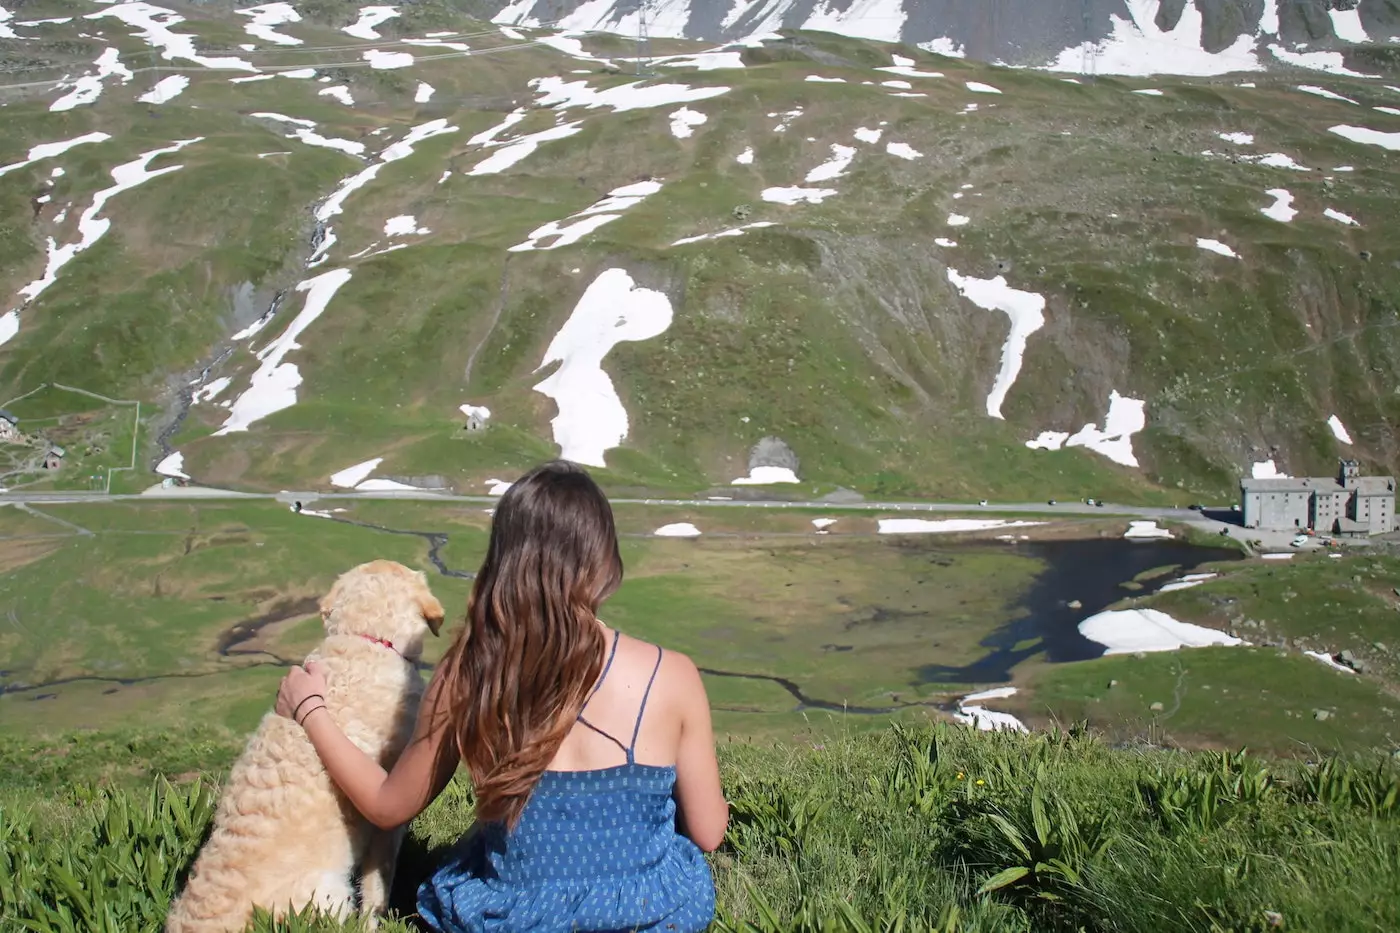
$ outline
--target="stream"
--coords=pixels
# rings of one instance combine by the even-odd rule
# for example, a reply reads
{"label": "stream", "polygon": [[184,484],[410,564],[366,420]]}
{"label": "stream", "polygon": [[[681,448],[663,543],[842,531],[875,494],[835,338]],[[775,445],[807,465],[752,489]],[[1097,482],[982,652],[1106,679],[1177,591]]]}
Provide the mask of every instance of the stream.
{"label": "stream", "polygon": [[[1044,561],[1045,567],[1017,604],[1022,613],[998,627],[978,644],[986,650],[983,656],[964,666],[929,664],[914,669],[916,681],[924,685],[1008,682],[1016,665],[1041,651],[1052,664],[1099,658],[1104,647],[1085,638],[1078,630],[1078,623],[1129,595],[1123,584],[1156,567],[1175,568],[1135,593],[1144,596],[1206,563],[1239,559],[1237,550],[1200,547],[1170,540],[1126,541],[1115,538],[1018,543],[1017,550]],[[216,655],[225,660],[248,659],[244,666],[289,667],[298,662],[249,645],[268,626],[317,613],[318,600],[310,597],[278,602],[258,616],[235,623],[217,636]],[[952,708],[948,701],[926,699],[881,706],[860,706],[811,696],[797,682],[775,675],[701,667],[701,673],[711,676],[773,683],[794,699],[797,710],[818,710],[861,715],[882,715],[913,707]],[[0,694],[28,694],[33,701],[54,698],[53,689],[78,682],[110,683],[109,694],[122,687],[171,679],[190,679],[226,673],[227,667],[207,671],[168,673],[144,677],[74,676],[34,684],[12,679],[15,671],[0,672]],[[449,533],[394,528],[328,514],[324,518],[380,532],[422,538],[428,545],[428,559],[442,576],[471,580],[476,574],[448,566],[440,553],[450,541]],[[420,671],[431,667],[419,661]]]}

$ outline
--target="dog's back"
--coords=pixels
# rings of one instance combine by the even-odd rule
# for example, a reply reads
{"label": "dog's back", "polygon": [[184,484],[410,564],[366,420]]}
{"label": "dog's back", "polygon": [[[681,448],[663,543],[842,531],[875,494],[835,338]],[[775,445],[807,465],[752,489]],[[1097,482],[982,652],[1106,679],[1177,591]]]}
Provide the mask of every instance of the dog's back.
{"label": "dog's back", "polygon": [[[237,933],[246,927],[255,905],[279,913],[314,903],[326,911],[345,916],[354,898],[353,872],[378,831],[364,819],[334,786],[300,725],[269,712],[235,764],[217,809],[212,834],[198,857],[185,889],[167,916],[166,933]],[[351,741],[388,770],[411,738],[424,683],[413,665],[390,649],[352,635],[331,635],[311,657],[325,666],[327,711]],[[375,900],[387,898],[387,891],[377,891]]]}

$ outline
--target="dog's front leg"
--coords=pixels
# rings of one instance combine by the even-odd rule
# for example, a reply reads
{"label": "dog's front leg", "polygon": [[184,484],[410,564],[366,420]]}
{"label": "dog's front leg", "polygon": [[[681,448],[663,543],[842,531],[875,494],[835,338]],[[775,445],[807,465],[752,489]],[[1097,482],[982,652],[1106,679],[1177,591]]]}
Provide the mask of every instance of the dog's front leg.
{"label": "dog's front leg", "polygon": [[372,833],[363,864],[361,883],[361,912],[374,923],[376,918],[384,913],[387,907],[395,874],[398,855],[408,827],[401,826],[393,830],[376,830]]}

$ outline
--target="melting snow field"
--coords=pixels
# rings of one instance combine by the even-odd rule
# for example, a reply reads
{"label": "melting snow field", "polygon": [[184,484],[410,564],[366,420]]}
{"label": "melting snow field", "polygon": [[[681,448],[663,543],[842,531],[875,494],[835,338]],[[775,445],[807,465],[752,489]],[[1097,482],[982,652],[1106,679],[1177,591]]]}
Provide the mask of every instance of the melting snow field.
{"label": "melting snow field", "polygon": [[1175,650],[1185,647],[1201,647],[1213,645],[1233,646],[1243,644],[1242,640],[1216,630],[1177,621],[1165,613],[1154,609],[1128,609],[1101,612],[1082,621],[1078,627],[1081,634],[1088,639],[1105,646],[1104,655]]}
{"label": "melting snow field", "polygon": [[1007,698],[1017,693],[1016,687],[1000,687],[968,695],[957,701],[958,711],[952,715],[956,722],[966,725],[971,725],[980,731],[990,731],[1007,730],[1021,732],[1028,731],[1025,725],[1017,718],[1010,714],[989,710],[980,705],[969,705],[981,701]]}
{"label": "melting snow field", "polygon": [[740,164],[752,164],[754,160],[754,151],[752,147],[748,147],[735,158],[735,161]]}
{"label": "melting snow field", "polygon": [[611,380],[601,365],[606,354],[619,342],[647,340],[662,334],[670,325],[673,313],[669,298],[660,291],[638,287],[626,270],[616,268],[603,271],[584,293],[567,321],[553,339],[536,371],[558,362],[559,368],[533,388],[555,401],[559,412],[551,422],[554,439],[561,449],[560,457],[588,466],[605,467],[604,451],[619,446],[628,434],[629,419]]}
{"label": "melting snow field", "polygon": [[1239,145],[1252,145],[1256,138],[1251,134],[1242,132],[1218,133],[1219,139]]}
{"label": "melting snow field", "polygon": [[[488,138],[484,145],[501,145],[500,149],[473,167],[467,174],[474,176],[499,173],[523,160],[534,152],[541,143],[566,138],[581,131],[581,123],[571,122],[503,143]],[[513,112],[502,124],[485,133],[497,132],[519,121]],[[480,134],[468,143],[473,143],[484,134]],[[523,119],[524,112],[518,112]]]}
{"label": "melting snow field", "polygon": [[862,126],[857,128],[854,132],[854,137],[859,141],[874,144],[879,142],[883,134],[883,130],[876,128],[867,128]]}
{"label": "melting snow field", "polygon": [[654,84],[645,86],[639,81],[599,90],[593,88],[584,80],[570,82],[560,77],[545,77],[531,80],[528,84],[542,95],[537,102],[541,106],[563,110],[573,107],[597,108],[610,107],[615,112],[691,103],[716,97],[728,92],[730,88],[726,86],[692,88],[681,84]]}
{"label": "melting snow field", "polygon": [[383,230],[384,234],[388,236],[427,235],[432,231],[425,227],[419,227],[414,215],[400,215],[386,220]]}
{"label": "melting snow field", "polygon": [[1352,217],[1344,213],[1335,210],[1331,208],[1327,208],[1324,212],[1324,216],[1345,225],[1354,226],[1359,226],[1359,223]]}
{"label": "melting snow field", "polygon": [[923,157],[922,153],[914,149],[906,143],[892,142],[886,145],[886,150],[887,154],[907,160],[915,160]]}
{"label": "melting snow field", "polygon": [[347,106],[354,106],[354,99],[347,85],[337,85],[324,88],[318,91],[318,95],[331,97]]}
{"label": "melting snow field", "polygon": [[1044,522],[1016,520],[990,519],[919,519],[899,518],[878,520],[878,534],[904,534],[951,533],[977,531],[1015,527],[1043,526]]}
{"label": "melting snow field", "polygon": [[1334,415],[1330,416],[1327,423],[1335,438],[1340,442],[1350,446],[1353,442],[1351,436],[1338,416]]}
{"label": "melting snow field", "polygon": [[430,101],[435,92],[434,87],[424,82],[420,81],[417,86],[414,98],[415,103],[426,103]]}
{"label": "melting snow field", "polygon": [[950,213],[947,218],[946,223],[950,226],[954,227],[967,225],[971,221],[968,216],[955,213]]}
{"label": "melting snow field", "polygon": [[1194,3],[1185,4],[1176,26],[1168,31],[1159,27],[1156,20],[1161,0],[1125,0],[1129,16],[1110,15],[1112,34],[1101,42],[1087,42],[1065,50],[1046,68],[1060,72],[1081,72],[1086,61],[1092,61],[1095,73],[1130,76],[1146,76],[1162,73],[1182,75],[1211,76],[1235,72],[1263,70],[1255,49],[1255,38],[1252,33],[1241,34],[1231,46],[1216,53],[1206,52],[1203,47],[1203,15]]}
{"label": "melting snow field", "polygon": [[336,138],[325,137],[314,131],[315,121],[300,118],[296,118],[273,112],[255,112],[250,114],[251,117],[271,120],[296,126],[292,136],[307,145],[333,149],[352,155],[362,155],[366,147],[361,142]]}
{"label": "melting snow field", "polygon": [[1351,141],[1371,145],[1379,146],[1392,151],[1400,151],[1400,132],[1387,133],[1367,128],[1347,125],[1332,126],[1329,131]]}
{"label": "melting snow field", "polygon": [[371,69],[380,70],[390,70],[410,67],[415,64],[415,57],[409,52],[387,52],[375,49],[362,52],[362,58],[369,63]]}
{"label": "melting snow field", "polygon": [[1126,539],[1169,539],[1174,537],[1168,529],[1159,527],[1155,521],[1145,520],[1143,521],[1130,521],[1128,530],[1122,535]]}
{"label": "melting snow field", "polygon": [[153,104],[162,104],[167,103],[177,97],[187,89],[190,83],[189,77],[184,75],[170,75],[160,80],[146,93],[138,97],[138,101]]}
{"label": "melting snow field", "polygon": [[294,290],[307,293],[303,308],[280,336],[257,354],[260,365],[251,378],[249,387],[233,402],[226,422],[214,435],[219,436],[248,430],[250,425],[274,413],[290,407],[297,402],[296,390],[302,381],[297,365],[283,360],[290,352],[300,348],[297,339],[324,311],[337,292],[352,276],[348,269],[335,269],[299,283]]}
{"label": "melting snow field", "polygon": [[87,20],[97,20],[109,17],[117,19],[136,30],[133,34],[155,49],[160,49],[165,60],[185,59],[210,69],[241,70],[255,73],[260,70],[247,61],[233,57],[209,57],[200,55],[196,50],[195,36],[171,31],[171,27],[186,21],[183,17],[169,10],[144,2],[121,2],[82,17]]}
{"label": "melting snow field", "polygon": [[1253,462],[1251,468],[1251,477],[1255,479],[1289,478],[1288,474],[1279,471],[1273,460],[1269,460],[1258,462]]}
{"label": "melting snow field", "polygon": [[379,465],[384,460],[381,456],[352,466],[333,474],[330,478],[330,483],[334,486],[341,488],[353,488],[366,479]]}
{"label": "melting snow field", "polygon": [[880,67],[875,70],[909,77],[932,78],[941,78],[945,76],[942,72],[930,71],[920,71],[914,67],[915,63],[913,59],[898,55],[892,55],[893,66]]}
{"label": "melting snow field", "polygon": [[1270,218],[1280,222],[1290,222],[1297,215],[1298,211],[1292,207],[1293,196],[1285,189],[1269,189],[1266,193],[1275,199],[1274,204],[1261,209],[1261,213]]}
{"label": "melting snow field", "polygon": [[1062,448],[1085,447],[1122,465],[1135,467],[1139,465],[1132,448],[1132,436],[1146,427],[1145,401],[1122,396],[1116,390],[1111,393],[1103,430],[1091,422],[1074,434],[1051,431],[1042,432],[1036,439],[1025,442],[1028,448],[1035,449],[1058,450]]}
{"label": "melting snow field", "polygon": [[[647,197],[659,191],[663,185],[656,181],[645,181],[613,189],[607,197],[562,221],[552,221],[532,231],[526,241],[509,248],[510,253],[540,249],[554,249],[577,242],[589,233],[619,218],[625,210],[640,203]],[[540,242],[555,237],[553,242],[546,246],[540,246]]]}
{"label": "melting snow field", "polygon": [[1186,575],[1179,580],[1170,582],[1162,586],[1157,592],[1164,593],[1187,589],[1203,584],[1209,580],[1217,577],[1217,573],[1198,573]]}
{"label": "melting snow field", "polygon": [[1002,275],[989,280],[964,277],[950,267],[947,271],[948,279],[964,297],[985,310],[1000,310],[1010,318],[1010,331],[1002,350],[1001,365],[986,403],[987,414],[994,418],[1004,418],[1000,409],[1019,373],[1028,337],[1044,325],[1045,298],[1038,294],[1011,288]]}
{"label": "melting snow field", "polygon": [[772,466],[759,466],[751,469],[748,476],[734,479],[731,485],[769,485],[783,483],[797,483],[801,482],[792,469]]}
{"label": "melting snow field", "polygon": [[655,530],[653,534],[656,536],[667,537],[695,537],[701,534],[700,530],[692,523],[672,523],[663,526]]}
{"label": "melting snow field", "polygon": [[[184,166],[176,165],[152,171],[148,169],[150,162],[159,156],[174,153],[191,144],[201,141],[204,137],[196,137],[145,153],[134,160],[114,167],[110,172],[115,184],[94,194],[92,204],[78,218],[79,241],[60,246],[53,237],[48,237],[46,267],[42,277],[19,290],[21,309],[54,283],[61,268],[103,237],[111,227],[111,220],[100,216],[108,200],[121,193],[162,175],[179,170]],[[0,317],[0,346],[18,332],[18,308]],[[71,140],[64,143],[48,144],[52,147],[77,145],[79,140]]]}
{"label": "melting snow field", "polygon": [[1223,256],[1234,258],[1238,258],[1238,256],[1232,248],[1218,240],[1202,238],[1196,239],[1196,245],[1201,249],[1213,252]]}
{"label": "melting snow field", "polygon": [[993,86],[979,82],[971,81],[965,83],[968,90],[975,93],[994,94],[1003,94],[1001,90]]}

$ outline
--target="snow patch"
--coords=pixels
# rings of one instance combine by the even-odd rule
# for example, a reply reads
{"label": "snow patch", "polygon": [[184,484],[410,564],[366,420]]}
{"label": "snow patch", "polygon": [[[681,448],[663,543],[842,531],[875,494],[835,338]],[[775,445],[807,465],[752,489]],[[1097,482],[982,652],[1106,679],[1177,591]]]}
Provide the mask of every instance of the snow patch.
{"label": "snow patch", "polygon": [[837,77],[825,77],[813,74],[810,74],[805,77],[805,81],[811,83],[847,83],[846,79]]}
{"label": "snow patch", "polygon": [[355,487],[356,491],[371,492],[416,491],[421,491],[422,487],[415,486],[387,479],[377,479],[367,479]]}
{"label": "snow patch", "polygon": [[1158,589],[1157,593],[1165,593],[1192,588],[1219,576],[1215,573],[1199,573],[1195,574],[1188,574],[1178,580],[1167,583]]}
{"label": "snow patch", "polygon": [[752,467],[748,476],[734,479],[731,485],[769,485],[783,483],[797,483],[801,482],[794,471],[789,468],[770,466]]}
{"label": "snow patch", "polygon": [[1220,255],[1232,258],[1238,258],[1238,254],[1229,246],[1217,240],[1204,238],[1197,238],[1196,243],[1198,248],[1216,253]]}
{"label": "snow patch", "polygon": [[862,126],[857,128],[854,132],[854,137],[859,141],[874,144],[879,142],[884,131],[878,128],[871,129]]}
{"label": "snow patch", "polygon": [[563,110],[575,107],[591,109],[609,107],[616,113],[679,104],[686,104],[713,98],[729,92],[729,87],[723,86],[693,88],[682,84],[654,84],[643,86],[644,82],[638,81],[599,90],[592,87],[584,80],[569,82],[559,76],[531,79],[528,85],[539,93],[538,105]]}
{"label": "snow patch", "polygon": [[261,364],[251,378],[249,387],[232,403],[226,423],[214,434],[218,436],[245,431],[255,422],[295,404],[297,399],[296,390],[302,381],[297,365],[283,360],[291,351],[302,348],[296,340],[324,311],[337,292],[352,277],[348,269],[335,269],[299,283],[294,290],[307,293],[303,308],[280,336],[257,354]]}
{"label": "snow patch", "polygon": [[992,389],[987,398],[986,407],[989,416],[1000,419],[1002,405],[1022,366],[1022,359],[1029,336],[1044,325],[1045,298],[1038,294],[1011,288],[1003,275],[988,279],[964,277],[950,267],[947,271],[948,280],[965,297],[979,307],[988,310],[1000,310],[1010,318],[1010,332],[1003,346],[1000,367]]}
{"label": "snow patch", "polygon": [[210,69],[239,70],[256,73],[260,70],[247,61],[234,57],[210,57],[201,55],[196,51],[195,36],[171,31],[171,27],[185,22],[185,18],[169,10],[138,0],[134,2],[118,2],[103,10],[85,15],[84,19],[95,20],[107,17],[115,18],[136,30],[135,35],[153,48],[160,49],[165,60],[185,59]]}
{"label": "snow patch", "polygon": [[1251,463],[1251,477],[1255,479],[1286,478],[1290,478],[1288,474],[1281,472],[1277,467],[1272,458],[1265,461],[1255,462]]}
{"label": "snow patch", "polygon": [[957,241],[944,237],[939,237],[934,240],[936,245],[946,248],[953,248],[957,246]]}
{"label": "snow patch", "polygon": [[957,712],[953,713],[953,719],[961,724],[974,726],[978,731],[1004,731],[1028,732],[1027,727],[1017,718],[1010,714],[989,710],[980,705],[968,705],[979,701],[1009,698],[1017,693],[1016,687],[1000,687],[971,694],[957,700]]}
{"label": "snow patch", "polygon": [[400,15],[396,8],[392,6],[366,6],[361,8],[356,22],[350,26],[344,27],[340,31],[356,38],[370,41],[383,38],[374,28],[385,22]]}
{"label": "snow patch", "polygon": [[1286,63],[1299,67],[1350,77],[1373,78],[1378,76],[1353,71],[1347,68],[1342,53],[1328,51],[1306,52],[1291,51],[1278,44],[1271,44],[1268,48],[1275,58]]}
{"label": "snow patch", "polygon": [[761,192],[762,199],[766,201],[791,205],[802,203],[818,204],[827,198],[838,193],[836,189],[816,188],[790,187],[773,187],[765,189]]}
{"label": "snow patch", "polygon": [[372,49],[362,52],[362,58],[369,63],[371,68],[377,70],[387,70],[400,69],[413,66],[415,62],[414,56],[407,52],[387,52],[376,49]]}
{"label": "snow patch", "polygon": [[1354,142],[1378,146],[1393,151],[1400,151],[1400,132],[1388,133],[1367,128],[1347,125],[1332,126],[1328,131]]}
{"label": "snow patch", "polygon": [[1290,192],[1285,189],[1270,189],[1265,193],[1275,198],[1275,203],[1260,210],[1264,215],[1280,222],[1290,222],[1299,212],[1291,206],[1293,198]]}
{"label": "snow patch", "polygon": [[115,75],[120,76],[123,84],[129,83],[133,77],[133,73],[120,61],[118,49],[108,47],[103,52],[94,63],[97,70],[97,74],[80,77],[72,85],[74,89],[51,104],[49,108],[50,112],[62,112],[71,110],[79,106],[91,105],[99,98],[103,89],[103,79]]}
{"label": "snow patch", "polygon": [[333,474],[330,478],[331,485],[341,488],[353,488],[366,479],[379,465],[383,461],[384,457],[377,457],[344,469]]}
{"label": "snow patch", "polygon": [[994,94],[1003,94],[1001,90],[993,86],[984,83],[972,81],[965,82],[968,90],[975,93]]}
{"label": "snow patch", "polygon": [[1101,612],[1082,621],[1078,627],[1081,634],[1090,640],[1105,646],[1105,655],[1145,652],[1171,651],[1186,647],[1202,647],[1214,645],[1234,646],[1243,644],[1242,640],[1219,631],[1188,623],[1179,622],[1158,609],[1126,609]]}
{"label": "snow patch", "polygon": [[[619,218],[625,210],[640,203],[646,198],[661,189],[661,182],[647,181],[625,186],[612,190],[607,197],[562,221],[552,221],[532,231],[525,241],[508,248],[509,252],[520,252],[541,249],[554,249],[576,243],[589,233]],[[554,237],[552,244],[541,246],[540,242]]]}
{"label": "snow patch", "polygon": [[810,183],[831,180],[843,176],[856,155],[856,148],[837,144],[831,144],[832,157],[826,162],[808,172],[803,181]]}
{"label": "snow patch", "polygon": [[877,520],[879,534],[891,534],[952,533],[997,529],[1011,527],[1025,527],[1043,525],[1045,522],[995,519],[920,519],[898,518]]}
{"label": "snow patch", "polygon": [[619,446],[628,435],[628,415],[601,361],[618,342],[647,340],[663,333],[671,324],[673,313],[669,298],[660,291],[638,287],[626,270],[616,268],[603,271],[582,295],[572,313],[551,342],[536,372],[557,361],[558,369],[532,388],[555,400],[559,412],[551,422],[554,439],[561,449],[560,456],[586,466],[605,467],[604,451]]}
{"label": "snow patch", "polygon": [[1330,8],[1326,11],[1331,19],[1336,36],[1345,41],[1355,43],[1368,43],[1370,39],[1362,24],[1359,6],[1351,9],[1336,9]]}
{"label": "snow patch", "polygon": [[1087,424],[1076,433],[1045,431],[1033,440],[1025,442],[1027,447],[1033,449],[1058,450],[1062,448],[1085,447],[1122,465],[1136,467],[1138,462],[1132,449],[1132,436],[1146,427],[1145,401],[1121,396],[1116,390],[1111,392],[1108,411],[1102,431],[1093,423]]}
{"label": "snow patch", "polygon": [[735,161],[740,164],[752,164],[754,160],[754,151],[752,147],[748,147],[736,157]]}
{"label": "snow patch", "polygon": [[1331,654],[1321,651],[1310,651],[1304,650],[1303,654],[1320,662],[1336,670],[1349,674],[1355,675],[1356,671],[1349,667],[1336,661]]}
{"label": "snow patch", "polygon": [[1350,98],[1341,95],[1322,87],[1310,85],[1298,85],[1297,89],[1304,92],[1318,96],[1359,106],[1358,102]]}
{"label": "snow patch", "polygon": [[1359,224],[1355,219],[1348,215],[1331,208],[1327,208],[1324,212],[1324,216],[1345,225],[1354,226],[1359,226]]}
{"label": "snow patch", "polygon": [[1165,96],[1162,90],[1154,88],[1133,90],[1132,93],[1145,96],[1151,96],[1160,97]]}
{"label": "snow patch", "polygon": [[1327,423],[1335,438],[1340,442],[1347,445],[1353,444],[1352,438],[1343,423],[1337,415],[1333,414],[1329,418]]}
{"label": "snow patch", "polygon": [[233,11],[240,15],[250,17],[250,22],[244,25],[245,30],[249,35],[277,45],[288,46],[303,45],[302,40],[276,31],[273,27],[287,24],[300,22],[301,18],[290,3],[282,2],[272,2]]}
{"label": "snow patch", "polygon": [[1158,539],[1165,538],[1169,539],[1174,537],[1168,529],[1159,527],[1155,521],[1147,520],[1143,521],[1130,521],[1128,530],[1122,535],[1126,539]]}
{"label": "snow patch", "polygon": [[418,226],[415,217],[411,215],[401,215],[387,219],[384,226],[384,234],[389,236],[428,235],[431,231],[427,228]]}
{"label": "snow patch", "polygon": [[671,523],[658,528],[652,533],[656,536],[667,537],[695,537],[701,534],[700,530],[692,523]]}
{"label": "snow patch", "polygon": [[1252,145],[1256,138],[1251,134],[1242,132],[1218,133],[1219,138],[1225,141],[1241,145]]}
{"label": "snow patch", "polygon": [[[63,154],[76,146],[103,142],[112,138],[109,134],[102,132],[91,132],[81,136],[55,142],[38,144],[30,148],[25,159],[0,167],[0,176],[37,162]],[[62,168],[55,170],[55,178],[62,174]]]}
{"label": "snow patch", "polygon": [[183,454],[179,452],[173,452],[160,461],[155,468],[155,472],[160,475],[185,479],[191,479],[183,470]]}
{"label": "snow patch", "polygon": [[324,88],[318,91],[318,95],[323,96],[329,96],[347,106],[353,106],[355,102],[347,85],[336,85]]}
{"label": "snow patch", "polygon": [[715,239],[740,236],[745,230],[775,226],[775,222],[761,221],[748,224],[741,227],[728,229],[715,233],[698,235],[679,239],[670,245],[678,246]]}
{"label": "snow patch", "polygon": [[1195,3],[1186,4],[1174,29],[1164,31],[1156,23],[1161,0],[1124,0],[1129,16],[1110,15],[1111,35],[1098,42],[1087,42],[1064,50],[1046,68],[1056,72],[1082,72],[1087,61],[1095,74],[1141,76],[1164,74],[1211,76],[1234,72],[1263,70],[1255,50],[1255,37],[1250,33],[1241,34],[1231,46],[1214,54],[1203,49],[1203,15]]}
{"label": "snow patch", "polygon": [[420,81],[417,86],[414,98],[414,103],[426,103],[430,101],[436,90],[429,84]]}
{"label": "snow patch", "polygon": [[138,97],[138,101],[153,104],[164,104],[178,96],[186,90],[190,83],[189,77],[182,75],[170,75],[157,82],[150,91]]}
{"label": "snow patch", "polygon": [[922,153],[914,149],[906,143],[898,142],[891,142],[886,145],[886,153],[899,158],[912,161],[923,157]]}
{"label": "snow patch", "polygon": [[706,115],[683,106],[682,108],[670,114],[670,129],[673,136],[677,138],[688,138],[693,135],[693,128],[704,124],[708,119]]}
{"label": "snow patch", "polygon": [[947,225],[956,227],[966,225],[970,222],[970,217],[951,212],[946,219]]}

